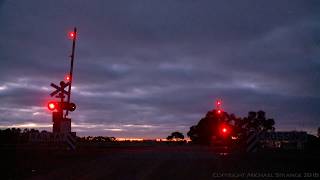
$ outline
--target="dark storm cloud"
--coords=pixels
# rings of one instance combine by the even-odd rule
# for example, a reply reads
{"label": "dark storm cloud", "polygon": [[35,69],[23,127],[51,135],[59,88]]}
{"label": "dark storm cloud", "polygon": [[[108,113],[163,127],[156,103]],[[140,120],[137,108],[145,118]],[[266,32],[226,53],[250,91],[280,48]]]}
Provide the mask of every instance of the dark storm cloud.
{"label": "dark storm cloud", "polygon": [[220,96],[223,100],[225,110],[243,116],[250,110],[264,109],[270,117],[275,117],[279,129],[302,129],[313,131],[319,122],[319,105],[320,75],[319,46],[320,42],[319,1],[193,1],[166,0],[156,1],[143,0],[135,1],[57,1],[47,2],[39,0],[30,1],[0,1],[0,96],[3,106],[0,110],[1,126],[9,126],[14,124],[37,123],[45,127],[50,123],[50,114],[45,110],[44,105],[51,90],[49,86],[50,82],[58,83],[67,71],[70,45],[65,33],[75,25],[79,28],[79,37],[76,52],[76,57],[73,100],[78,104],[77,111],[73,113],[75,128],[82,134],[104,134],[122,136],[166,136],[170,131],[180,130],[185,132],[214,106],[213,101]]}

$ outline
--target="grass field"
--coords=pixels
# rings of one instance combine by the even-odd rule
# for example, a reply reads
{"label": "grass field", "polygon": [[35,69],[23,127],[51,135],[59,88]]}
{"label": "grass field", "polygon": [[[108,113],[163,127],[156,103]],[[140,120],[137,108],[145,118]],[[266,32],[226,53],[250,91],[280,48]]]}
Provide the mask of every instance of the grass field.
{"label": "grass field", "polygon": [[186,145],[156,145],[122,144],[115,146],[79,146],[75,152],[64,150],[45,147],[10,147],[2,148],[2,156],[1,160],[2,168],[2,179],[94,179],[119,179],[138,180],[151,179],[155,180],[159,179],[221,179],[245,177],[260,179],[266,177],[273,179],[277,178],[282,179],[292,177],[304,177],[319,178],[320,168],[319,164],[320,160],[320,153],[292,152],[261,152],[248,154],[239,152],[227,153],[218,153],[215,148]]}

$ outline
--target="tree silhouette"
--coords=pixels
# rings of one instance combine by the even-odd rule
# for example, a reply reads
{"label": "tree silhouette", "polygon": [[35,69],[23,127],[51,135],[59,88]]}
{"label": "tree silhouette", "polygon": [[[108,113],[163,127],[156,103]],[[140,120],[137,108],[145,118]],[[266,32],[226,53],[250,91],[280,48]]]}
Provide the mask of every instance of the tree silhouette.
{"label": "tree silhouette", "polygon": [[168,136],[167,139],[168,140],[174,140],[172,139],[183,140],[184,138],[184,137],[183,133],[179,132],[175,131],[177,132],[170,133],[172,134]]}
{"label": "tree silhouette", "polygon": [[276,122],[272,119],[266,119],[265,112],[260,110],[261,111],[255,112],[251,111],[248,113],[248,117],[243,118],[242,122],[243,120],[246,129],[250,131],[256,131],[260,130],[267,131],[274,131],[275,128],[273,127],[275,123]]}
{"label": "tree silhouette", "polygon": [[[209,144],[212,140],[212,138],[223,138],[221,137],[220,136],[219,129],[222,123],[230,126],[230,129],[234,130],[236,129],[234,125],[238,123],[238,118],[235,117],[235,115],[231,114],[230,115],[226,112],[219,113],[215,110],[214,110],[212,111],[207,112],[206,116],[199,121],[197,125],[193,126],[190,127],[190,131],[187,134],[193,142],[201,144]],[[229,135],[231,135],[235,132],[231,132],[231,134]]]}
{"label": "tree silhouette", "polygon": [[[264,111],[260,111],[256,112],[251,111],[248,113],[248,117],[242,118],[237,117],[233,114],[229,114],[226,112],[219,113],[215,110],[207,112],[206,116],[199,121],[197,125],[191,126],[189,131],[187,134],[194,143],[203,144],[209,144],[215,141],[223,140],[223,142],[229,142],[233,136],[240,140],[244,138],[248,132],[261,130],[266,131],[273,131],[275,127],[273,127],[275,123],[273,119],[266,119]],[[228,127],[229,130],[227,136],[221,133],[221,127]]]}
{"label": "tree silhouette", "polygon": [[28,129],[24,129],[22,132],[20,128],[6,128],[8,129],[0,130],[0,143],[3,144],[11,144],[24,143],[28,142],[29,137],[29,133],[30,134]]}

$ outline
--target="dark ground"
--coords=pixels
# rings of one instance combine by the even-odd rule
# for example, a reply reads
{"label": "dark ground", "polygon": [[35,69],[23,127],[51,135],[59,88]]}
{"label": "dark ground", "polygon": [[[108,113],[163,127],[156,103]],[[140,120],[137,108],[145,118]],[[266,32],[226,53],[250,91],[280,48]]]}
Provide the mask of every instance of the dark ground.
{"label": "dark ground", "polygon": [[158,146],[149,146],[133,145],[135,146],[119,145],[121,146],[91,147],[80,147],[74,152],[43,147],[34,148],[26,147],[11,147],[1,148],[2,153],[1,164],[2,164],[1,173],[2,179],[78,179],[112,179],[139,180],[150,179],[154,180],[179,179],[183,180],[190,179],[227,179],[227,177],[249,177],[257,179],[264,177],[283,179],[287,179],[290,177],[311,177],[316,179],[320,179],[320,153],[294,152],[260,152],[252,154],[235,152],[230,154],[219,154],[213,148],[185,145],[178,145],[170,146],[166,145]]}

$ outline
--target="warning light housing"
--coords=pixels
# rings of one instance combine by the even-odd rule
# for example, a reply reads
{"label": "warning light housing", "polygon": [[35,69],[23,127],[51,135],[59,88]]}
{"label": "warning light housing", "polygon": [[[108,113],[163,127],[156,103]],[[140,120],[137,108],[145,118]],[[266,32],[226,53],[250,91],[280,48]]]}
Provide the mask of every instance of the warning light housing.
{"label": "warning light housing", "polygon": [[76,105],[74,103],[70,103],[64,102],[65,103],[60,103],[60,106],[63,110],[67,110],[72,112],[73,111],[76,109]]}
{"label": "warning light housing", "polygon": [[59,110],[57,111],[62,110],[74,111],[76,109],[76,105],[74,103],[60,102],[54,102],[52,101],[48,103],[48,108],[50,111]]}

